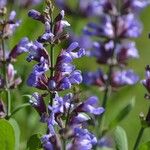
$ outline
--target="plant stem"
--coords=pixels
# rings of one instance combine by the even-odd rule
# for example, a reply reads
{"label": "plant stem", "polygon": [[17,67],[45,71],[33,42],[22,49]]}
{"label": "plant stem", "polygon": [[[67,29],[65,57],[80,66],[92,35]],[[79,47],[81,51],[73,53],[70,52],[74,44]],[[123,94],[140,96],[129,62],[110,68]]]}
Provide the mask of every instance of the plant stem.
{"label": "plant stem", "polygon": [[71,101],[68,109],[66,120],[65,127],[66,129],[70,116],[70,112],[72,103]]}
{"label": "plant stem", "polygon": [[10,90],[8,89],[6,89],[6,93],[7,105],[7,117],[5,118],[9,118],[10,115],[11,117],[11,99]]}
{"label": "plant stem", "polygon": [[[50,43],[51,47],[50,48],[50,64],[51,62],[50,66],[51,64],[50,71],[50,78],[53,78],[54,74],[54,46],[56,46],[52,43]],[[53,32],[53,13],[52,15],[53,9],[52,11],[52,7],[51,5],[50,19],[51,17],[50,28],[52,34]],[[50,101],[49,103],[52,107],[53,103],[53,94],[54,93],[50,92]]]}
{"label": "plant stem", "polygon": [[[1,40],[2,44],[3,58],[3,71],[5,82],[5,89],[6,93],[7,105],[7,113],[6,118],[10,118],[9,117],[11,114],[11,100],[10,89],[9,91],[7,80],[8,80],[7,77],[7,67],[5,55],[5,51],[4,40],[2,36]],[[2,34],[3,36],[3,33]]]}
{"label": "plant stem", "polygon": [[[50,78],[53,78],[54,74],[54,46],[52,43],[50,51],[50,59],[51,63],[50,72]],[[54,93],[50,92],[50,104],[52,107],[53,103],[53,94]]]}
{"label": "plant stem", "polygon": [[[108,75],[108,79],[106,84],[106,88],[104,94],[103,100],[102,102],[102,106],[105,110],[106,109],[108,98],[109,91],[109,87],[111,83],[111,77],[113,66],[111,65],[109,66]],[[98,126],[97,131],[100,129],[101,131],[104,117],[104,115],[103,113],[99,119],[98,118],[98,123],[97,128]],[[98,137],[102,136],[102,132],[100,135],[99,132],[96,133],[98,133]]]}
{"label": "plant stem", "polygon": [[3,58],[3,72],[5,80],[6,83],[7,81],[6,78],[7,80],[6,72],[6,68],[5,55],[5,49],[3,36],[1,40],[2,44],[2,48]]}
{"label": "plant stem", "polygon": [[50,52],[51,66],[51,71],[50,76],[53,77],[54,75],[54,45],[52,43],[51,47]]}
{"label": "plant stem", "polygon": [[63,141],[63,150],[66,150],[66,142],[64,138]]}
{"label": "plant stem", "polygon": [[111,83],[111,78],[113,66],[111,65],[109,66],[108,75],[108,80],[106,84],[106,88],[103,99],[102,106],[104,108],[106,108],[108,97],[109,91],[109,87]]}
{"label": "plant stem", "polygon": [[133,150],[137,150],[139,145],[144,132],[144,129],[146,128],[142,127],[141,128],[139,132],[135,143],[134,146]]}

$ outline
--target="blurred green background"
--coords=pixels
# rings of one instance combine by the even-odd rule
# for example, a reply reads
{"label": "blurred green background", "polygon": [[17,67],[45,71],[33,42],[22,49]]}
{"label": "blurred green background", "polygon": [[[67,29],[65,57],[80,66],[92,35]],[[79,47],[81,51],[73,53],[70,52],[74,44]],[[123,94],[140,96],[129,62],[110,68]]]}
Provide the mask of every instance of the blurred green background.
{"label": "blurred green background", "polygon": [[[139,113],[143,111],[146,115],[150,102],[143,98],[146,91],[140,82],[136,85],[131,87],[125,87],[114,93],[109,97],[108,107],[107,109],[105,121],[106,121],[106,127],[109,123],[129,101],[135,96],[135,107],[131,112],[120,124],[126,131],[128,136],[129,148],[132,149],[134,143],[139,129],[140,129]],[[140,59],[130,61],[128,68],[133,68],[139,75],[142,80],[144,78],[145,70],[145,66],[150,63],[150,40],[148,37],[150,30],[150,6],[141,13],[140,17],[143,24],[143,32],[141,36],[136,41],[140,56]],[[15,117],[19,124],[21,131],[21,139],[20,150],[24,150],[26,146],[27,141],[32,134],[41,132],[45,133],[45,125],[39,123],[39,119],[38,115],[32,107],[28,107],[18,112]],[[36,40],[36,39],[44,30],[42,26],[39,22],[35,21],[28,17],[27,13],[29,9],[16,8],[16,6],[12,5],[11,8],[17,10],[17,17],[22,20],[21,26],[17,30],[13,37],[7,42],[7,49],[11,49],[22,37],[27,36],[32,40]],[[20,56],[15,65],[15,68],[20,76],[22,77],[23,81],[19,88],[12,91],[12,108],[18,105],[28,101],[28,99],[22,95],[29,94],[33,94],[31,93],[38,90],[26,86],[26,80],[33,67],[34,63],[30,63],[26,62],[25,57],[26,59],[26,54]],[[75,61],[75,63],[79,69],[84,70],[95,70],[98,66],[93,58],[85,58]],[[89,21],[85,18],[83,19],[77,18],[66,17],[68,19],[74,32],[80,33],[83,27]],[[104,92],[100,92],[98,88],[94,87],[85,88],[84,86],[81,86],[81,89],[93,95],[97,95],[101,101]],[[143,136],[142,141],[143,142],[150,140],[150,129],[146,129]],[[41,5],[34,7],[40,11],[43,7],[42,3]],[[56,56],[61,48],[57,47],[55,50]]]}

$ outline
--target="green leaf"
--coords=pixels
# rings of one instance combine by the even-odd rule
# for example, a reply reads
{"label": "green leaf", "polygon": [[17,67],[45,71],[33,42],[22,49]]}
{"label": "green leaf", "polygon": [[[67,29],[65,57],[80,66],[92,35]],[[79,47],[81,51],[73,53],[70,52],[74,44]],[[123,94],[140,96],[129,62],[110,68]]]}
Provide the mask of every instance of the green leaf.
{"label": "green leaf", "polygon": [[140,146],[138,150],[149,150],[150,148],[150,141],[147,142],[141,145]]}
{"label": "green leaf", "polygon": [[21,105],[16,107],[12,112],[10,116],[11,117],[15,114],[20,110],[26,107],[31,106],[30,103],[25,103]]}
{"label": "green leaf", "polygon": [[27,149],[30,150],[41,150],[42,146],[41,141],[40,142],[41,135],[39,134],[35,134],[31,136],[27,143]]}
{"label": "green leaf", "polygon": [[15,148],[15,134],[14,130],[12,126],[8,121],[4,119],[0,119],[0,150],[14,150]]}
{"label": "green leaf", "polygon": [[117,116],[112,120],[109,126],[109,128],[113,128],[114,127],[120,122],[130,113],[134,106],[135,102],[135,98],[136,97],[132,98],[126,106],[125,105],[121,111],[120,110]]}
{"label": "green leaf", "polygon": [[118,126],[117,126],[114,132],[114,138],[116,146],[116,150],[128,150],[128,143],[126,133],[124,129],[122,127]]}
{"label": "green leaf", "polygon": [[9,121],[9,122],[12,126],[15,132],[15,150],[18,150],[19,149],[20,137],[20,129],[18,124],[15,119],[10,118]]}

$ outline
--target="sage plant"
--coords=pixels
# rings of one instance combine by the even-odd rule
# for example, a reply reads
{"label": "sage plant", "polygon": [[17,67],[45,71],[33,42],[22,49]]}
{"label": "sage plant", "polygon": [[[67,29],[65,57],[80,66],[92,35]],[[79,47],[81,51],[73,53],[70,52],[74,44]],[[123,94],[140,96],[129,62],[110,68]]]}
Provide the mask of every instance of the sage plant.
{"label": "sage plant", "polygon": [[[96,23],[92,22],[88,23],[84,30],[84,34],[88,35],[92,37],[96,37],[97,41],[93,41],[93,47],[90,51],[86,52],[89,57],[95,57],[96,61],[99,65],[103,65],[108,69],[107,73],[104,73],[100,68],[95,72],[88,72],[84,73],[84,83],[88,85],[93,85],[97,86],[102,90],[104,90],[104,95],[102,105],[105,109],[107,105],[108,96],[110,92],[126,85],[133,85],[139,81],[139,77],[136,75],[132,69],[126,69],[129,59],[138,58],[139,56],[138,50],[137,50],[135,42],[130,39],[138,38],[141,34],[142,30],[142,25],[140,21],[138,16],[140,11],[148,5],[149,1],[145,0],[141,2],[140,0],[111,0],[113,1],[107,0],[102,1],[98,1],[98,4],[102,11],[101,16],[97,18],[100,23]],[[101,123],[102,119],[99,119],[99,127]]]}
{"label": "sage plant", "polygon": [[[18,76],[16,71],[14,68],[13,63],[14,63],[16,59],[14,59],[10,56],[12,56],[12,52],[14,51],[15,47],[11,50],[9,52],[6,48],[6,43],[13,34],[18,26],[20,25],[20,21],[16,20],[16,13],[15,11],[11,11],[9,15],[7,11],[6,4],[8,3],[4,0],[2,0],[0,3],[0,44],[0,69],[0,97],[1,101],[0,112],[0,118],[4,118],[8,119],[13,115],[14,111],[11,110],[12,101],[11,100],[11,93],[12,89],[16,88],[21,82],[21,78],[19,77]],[[5,97],[5,105],[2,99],[4,97]],[[6,96],[2,96],[4,91],[6,94]],[[6,109],[5,107],[6,105]],[[7,16],[8,15],[8,18]]]}
{"label": "sage plant", "polygon": [[[103,108],[98,106],[98,98],[94,96],[89,97],[84,101],[80,96],[80,92],[75,90],[72,92],[60,97],[60,92],[65,91],[69,89],[71,90],[74,85],[78,85],[82,82],[82,78],[81,71],[76,69],[75,65],[73,65],[73,60],[81,57],[85,55],[85,50],[79,47],[77,42],[71,43],[68,48],[62,49],[57,57],[58,58],[54,58],[54,53],[57,45],[68,38],[68,34],[65,32],[64,28],[71,25],[64,19],[64,10],[60,11],[60,13],[56,16],[53,15],[54,8],[50,0],[46,0],[46,6],[42,13],[36,10],[30,10],[28,14],[31,18],[38,21],[44,25],[45,29],[44,33],[37,38],[38,39],[33,42],[27,38],[23,38],[17,46],[14,53],[20,54],[24,52],[30,53],[29,54],[26,60],[29,62],[33,60],[37,62],[29,76],[27,80],[27,85],[41,90],[41,93],[35,92],[30,98],[30,102],[33,107],[38,112],[40,117],[40,121],[47,124],[47,131],[41,138],[42,147],[46,150],[61,149],[66,149],[70,150],[75,148],[79,150],[81,149],[85,149],[89,150],[97,144],[97,140],[95,136],[88,130],[88,120],[91,120],[91,116],[100,115],[104,112]],[[48,104],[46,104],[46,99],[48,99]]]}

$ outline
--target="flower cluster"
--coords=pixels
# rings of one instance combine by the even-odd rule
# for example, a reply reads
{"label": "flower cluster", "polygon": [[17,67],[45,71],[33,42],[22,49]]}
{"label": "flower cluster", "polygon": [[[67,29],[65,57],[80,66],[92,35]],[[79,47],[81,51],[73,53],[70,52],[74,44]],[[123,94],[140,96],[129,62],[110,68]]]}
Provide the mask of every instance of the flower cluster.
{"label": "flower cluster", "polygon": [[[51,2],[47,0],[45,9],[42,13],[38,11],[34,10],[30,10],[28,14],[33,19],[41,22],[45,26],[45,30],[43,34],[37,38],[37,40],[33,42],[27,38],[23,38],[15,47],[9,56],[9,59],[15,59],[19,55],[25,52],[29,53],[26,60],[29,62],[33,60],[37,62],[34,67],[27,80],[28,86],[34,87],[43,91],[43,95],[36,92],[30,97],[30,103],[36,110],[39,113],[41,122],[47,123],[47,132],[41,139],[42,144],[44,149],[49,150],[57,149],[61,149],[62,145],[67,149],[71,149],[77,145],[77,149],[90,149],[97,144],[96,137],[92,134],[86,129],[87,121],[91,119],[90,115],[91,116],[103,114],[104,109],[98,106],[98,98],[94,96],[90,97],[85,101],[84,101],[79,97],[79,93],[77,92],[67,94],[63,97],[59,96],[58,92],[66,90],[71,89],[73,85],[81,84],[82,78],[81,71],[76,69],[75,65],[73,65],[73,60],[81,57],[85,55],[85,50],[79,47],[78,43],[76,42],[71,43],[68,48],[62,49],[58,55],[56,61],[54,58],[54,52],[55,46],[67,38],[68,34],[65,32],[64,28],[71,25],[64,19],[64,13],[63,9],[54,19],[53,16],[53,10],[54,8]],[[45,100],[49,98],[49,103],[47,106]],[[49,54],[48,47],[50,45],[50,52]],[[62,142],[68,141],[64,144],[60,143]]]}
{"label": "flower cluster", "polygon": [[6,15],[7,11],[5,7],[6,3],[7,2],[3,2],[3,8],[1,8],[1,17],[5,19],[1,19],[0,26],[2,27],[0,31],[1,46],[0,51],[0,65],[3,69],[3,75],[0,75],[0,89],[2,89],[6,87],[7,84],[7,88],[13,88],[20,84],[21,83],[21,79],[19,78],[15,78],[16,72],[13,67],[12,63],[15,59],[14,60],[10,59],[9,60],[9,56],[12,52],[14,48],[9,52],[5,50],[5,40],[11,37],[15,31],[18,26],[20,25],[20,21],[16,20],[16,12],[12,10],[7,20]]}
{"label": "flower cluster", "polygon": [[112,1],[106,0],[98,2],[99,7],[102,7],[101,20],[100,24],[92,23],[88,23],[86,27],[84,28],[84,32],[86,35],[93,36],[100,38],[100,40],[93,43],[93,46],[90,51],[87,52],[87,55],[91,57],[95,57],[98,64],[102,64],[110,67],[109,68],[108,74],[104,74],[99,70],[94,73],[90,72],[84,74],[84,83],[96,85],[100,86],[103,89],[107,88],[109,82],[112,88],[120,87],[126,85],[131,85],[137,83],[138,77],[131,69],[125,70],[124,69],[127,65],[129,59],[134,58],[139,58],[138,51],[134,42],[128,39],[135,38],[139,37],[142,31],[142,26],[139,20],[138,16],[138,12],[148,5],[149,1],[145,0],[142,2],[139,0],[124,0],[120,2],[116,0]]}
{"label": "flower cluster", "polygon": [[[21,78],[19,77],[17,77],[17,73],[15,69],[14,70],[13,61],[14,63],[15,59],[9,59],[9,56],[12,52],[14,48],[12,50],[8,51],[5,49],[5,41],[11,37],[15,31],[18,26],[20,25],[20,21],[16,20],[16,13],[15,11],[11,11],[9,15],[8,14],[7,16],[7,11],[6,7],[7,1],[3,0],[0,3],[0,43],[1,41],[0,56],[0,92],[3,91],[9,91],[9,90],[17,87],[21,82]],[[0,113],[1,113],[0,117],[5,117],[6,115],[5,107],[2,101],[0,103]],[[8,113],[8,108],[7,111],[7,118],[9,114]],[[8,16],[8,18],[6,17]]]}
{"label": "flower cluster", "polygon": [[[75,16],[76,14],[76,16],[89,17],[96,15],[96,16],[101,14],[102,10],[102,7],[99,7],[99,5],[98,1],[88,0],[75,0],[75,6],[73,7],[70,6],[68,2],[68,0],[56,0],[56,2],[55,2],[58,7],[64,10],[65,10],[66,13],[71,16]],[[77,10],[79,11],[76,11]]]}

